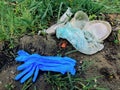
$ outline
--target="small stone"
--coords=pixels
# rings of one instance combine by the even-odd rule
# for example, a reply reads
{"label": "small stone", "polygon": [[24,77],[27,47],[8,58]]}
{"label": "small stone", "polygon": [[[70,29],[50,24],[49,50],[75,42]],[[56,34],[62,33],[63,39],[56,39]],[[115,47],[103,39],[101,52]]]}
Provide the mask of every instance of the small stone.
{"label": "small stone", "polygon": [[12,73],[10,74],[15,74],[15,72],[13,71],[9,71]]}
{"label": "small stone", "polygon": [[2,84],[2,81],[0,81],[0,84]]}

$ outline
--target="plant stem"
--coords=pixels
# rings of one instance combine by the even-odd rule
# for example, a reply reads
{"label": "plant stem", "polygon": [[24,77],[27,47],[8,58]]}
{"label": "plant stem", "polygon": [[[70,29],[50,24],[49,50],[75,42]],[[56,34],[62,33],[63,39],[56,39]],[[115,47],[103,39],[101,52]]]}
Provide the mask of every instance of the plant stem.
{"label": "plant stem", "polygon": [[70,73],[68,71],[67,73],[68,77],[71,87],[72,89],[73,86]]}

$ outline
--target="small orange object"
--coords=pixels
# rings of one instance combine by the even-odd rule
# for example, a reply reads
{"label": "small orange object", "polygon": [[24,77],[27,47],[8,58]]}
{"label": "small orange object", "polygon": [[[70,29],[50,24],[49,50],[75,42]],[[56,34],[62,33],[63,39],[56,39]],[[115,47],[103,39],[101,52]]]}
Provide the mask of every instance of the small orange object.
{"label": "small orange object", "polygon": [[66,48],[67,46],[67,41],[63,41],[59,44],[61,48]]}

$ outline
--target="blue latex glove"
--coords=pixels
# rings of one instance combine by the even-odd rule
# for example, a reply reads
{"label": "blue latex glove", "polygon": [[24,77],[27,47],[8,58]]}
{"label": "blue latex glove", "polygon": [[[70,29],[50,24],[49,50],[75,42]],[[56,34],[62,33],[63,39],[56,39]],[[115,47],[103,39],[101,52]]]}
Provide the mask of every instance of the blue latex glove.
{"label": "blue latex glove", "polygon": [[24,62],[23,64],[17,67],[18,72],[19,71],[23,71],[15,77],[15,80],[17,80],[21,79],[20,82],[23,83],[29,78],[33,75],[33,82],[35,82],[37,77],[39,73],[39,70],[44,71],[50,71],[59,72],[63,74],[67,73],[65,72],[69,72],[73,75],[75,74],[75,70],[74,65],[75,67],[76,61],[74,59],[67,57],[51,56],[42,56],[37,54],[33,54],[31,55],[26,52],[22,50],[18,51],[18,57],[16,57],[16,61],[23,62]]}

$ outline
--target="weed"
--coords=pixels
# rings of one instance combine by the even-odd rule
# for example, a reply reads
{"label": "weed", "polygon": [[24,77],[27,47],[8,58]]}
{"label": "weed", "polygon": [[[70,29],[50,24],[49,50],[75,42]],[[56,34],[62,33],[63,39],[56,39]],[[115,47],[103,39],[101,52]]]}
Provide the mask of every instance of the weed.
{"label": "weed", "polygon": [[6,83],[5,88],[8,90],[13,90],[14,89],[14,85],[11,83],[7,84]]}
{"label": "weed", "polygon": [[98,17],[94,14],[93,14],[89,16],[89,20],[94,20]]}
{"label": "weed", "polygon": [[118,0],[101,0],[103,1],[99,0],[97,2],[101,4],[105,7],[105,10],[101,11],[104,13],[120,13],[120,1]]}
{"label": "weed", "polygon": [[[22,90],[27,90],[30,86],[31,88],[32,83],[33,85],[32,81],[32,78],[31,78],[27,80],[24,84],[22,88]],[[35,89],[36,89],[36,88],[35,87]]]}
{"label": "weed", "polygon": [[[56,73],[50,72],[49,72],[45,74],[45,78],[48,84],[49,82],[50,86],[51,84],[52,90],[94,90],[92,89],[97,90],[106,90],[106,89],[98,87],[97,79],[101,77],[100,76],[86,79],[79,76],[77,71],[76,73],[77,74],[73,76],[69,73],[68,73],[64,75]],[[84,65],[83,63],[82,69],[83,68],[82,70],[86,70],[88,67],[85,65],[87,64],[86,61]]]}
{"label": "weed", "polygon": [[119,44],[120,42],[120,31],[119,29],[116,33],[115,35],[114,33],[114,41],[112,41],[116,44]]}

